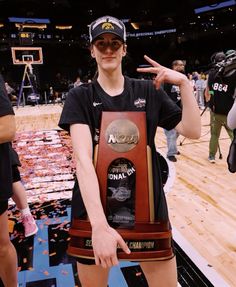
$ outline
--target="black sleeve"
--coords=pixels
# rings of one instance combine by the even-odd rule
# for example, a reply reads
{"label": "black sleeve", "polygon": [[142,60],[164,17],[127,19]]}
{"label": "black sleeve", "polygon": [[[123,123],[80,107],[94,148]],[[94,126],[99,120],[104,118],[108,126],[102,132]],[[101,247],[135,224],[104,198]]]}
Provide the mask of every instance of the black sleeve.
{"label": "black sleeve", "polygon": [[9,145],[10,151],[10,155],[12,166],[21,166],[20,160],[18,154],[12,146],[11,144]]}
{"label": "black sleeve", "polygon": [[164,90],[160,89],[159,91],[158,89],[158,101],[160,102],[159,119],[158,126],[168,130],[175,128],[177,124],[181,121],[182,116],[182,112],[179,106],[171,100]]}
{"label": "black sleeve", "polygon": [[171,90],[172,84],[166,83],[163,85],[163,90],[167,93],[168,97],[171,92]]}
{"label": "black sleeve", "polygon": [[88,91],[87,87],[83,87],[81,86],[70,90],[66,99],[60,118],[59,123],[59,127],[68,131],[69,131],[71,123],[72,124],[78,123],[90,125],[90,120],[91,114],[89,100]]}
{"label": "black sleeve", "polygon": [[220,80],[217,76],[217,73],[218,75],[217,70],[213,69],[211,69],[208,75],[208,80],[207,82],[209,90],[211,91],[213,87],[212,86],[214,83],[215,82],[217,81],[217,77],[218,78],[218,80],[222,81],[222,80],[221,78]]}
{"label": "black sleeve", "polygon": [[2,143],[4,144],[0,144],[0,201],[3,201],[9,199],[12,195],[12,170],[10,152],[9,145],[11,144],[7,143]]}
{"label": "black sleeve", "polygon": [[5,84],[1,75],[0,76],[0,117],[3,116],[10,115],[14,115],[14,112],[11,104],[6,92],[5,85]]}

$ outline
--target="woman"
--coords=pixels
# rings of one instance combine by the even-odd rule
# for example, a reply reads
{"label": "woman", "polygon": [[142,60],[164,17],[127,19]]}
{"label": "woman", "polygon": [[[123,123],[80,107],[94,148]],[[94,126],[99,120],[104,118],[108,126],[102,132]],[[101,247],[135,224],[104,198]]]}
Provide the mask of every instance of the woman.
{"label": "woman", "polygon": [[17,256],[16,251],[13,245],[10,240],[9,236],[8,225],[8,200],[12,194],[12,185],[11,164],[9,142],[13,140],[15,135],[15,124],[14,113],[10,102],[5,89],[5,85],[0,74],[0,263],[0,277],[3,282],[5,287],[17,287]]}
{"label": "woman", "polygon": [[23,184],[22,185],[21,176],[18,167],[19,166],[21,166],[20,160],[18,155],[14,148],[10,144],[10,151],[12,167],[12,177],[13,193],[12,198],[15,203],[21,214],[22,223],[24,227],[24,231],[25,237],[28,237],[33,235],[37,233],[38,229],[38,228],[34,219],[33,215],[32,215],[28,204],[27,199],[26,191]]}
{"label": "woman", "polygon": [[230,146],[228,154],[227,159],[228,168],[230,172],[235,173],[236,171],[236,87],[234,93],[233,97],[235,98],[234,103],[232,107],[227,116],[227,124],[229,128],[233,130],[233,133],[234,137]]}
{"label": "woman", "polygon": [[[92,286],[107,287],[109,269],[113,266],[118,264],[117,249],[118,244],[127,254],[131,253],[127,245],[115,229],[110,226],[102,208],[99,192],[98,179],[93,164],[93,148],[98,141],[101,115],[102,111],[145,111],[147,119],[148,144],[152,149],[155,163],[155,151],[154,138],[157,126],[167,129],[175,128],[181,134],[187,137],[196,138],[200,136],[200,118],[196,101],[193,96],[191,87],[185,75],[169,69],[165,68],[145,55],[145,59],[153,66],[149,68],[141,68],[137,71],[157,74],[154,81],[135,80],[123,76],[121,62],[127,51],[125,25],[115,17],[105,16],[93,22],[90,26],[89,32],[91,47],[91,56],[97,61],[98,76],[96,80],[89,84],[81,86],[71,90],[65,103],[59,125],[70,132],[76,160],[76,173],[79,185],[74,189],[72,204],[72,217],[82,218],[87,213],[92,227],[92,244],[96,262],[85,261],[78,258],[78,266],[79,278],[83,287]],[[170,260],[151,262],[140,262],[150,287],[155,286],[157,281],[159,286],[177,286],[176,262],[174,255]],[[153,172],[155,176],[154,190],[156,194],[155,213],[157,218],[168,220],[168,213],[164,193],[158,176],[157,165],[153,165]],[[160,88],[162,82],[170,82],[180,86],[183,105],[183,112],[176,106]]]}
{"label": "woman", "polygon": [[229,128],[233,130],[236,129],[236,87],[235,89],[234,95],[233,97],[235,98],[234,103],[232,107],[227,116],[227,124]]}

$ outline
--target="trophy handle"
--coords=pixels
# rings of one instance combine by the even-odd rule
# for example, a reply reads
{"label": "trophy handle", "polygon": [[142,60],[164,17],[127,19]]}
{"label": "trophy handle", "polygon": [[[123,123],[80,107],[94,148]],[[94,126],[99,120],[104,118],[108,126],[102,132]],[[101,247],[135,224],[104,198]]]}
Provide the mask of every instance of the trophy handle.
{"label": "trophy handle", "polygon": [[149,205],[150,221],[152,224],[155,220],[154,201],[153,183],[152,163],[152,158],[151,149],[148,145],[147,148],[147,159],[148,177],[148,181],[149,199]]}
{"label": "trophy handle", "polygon": [[94,148],[93,163],[96,170],[97,163],[98,153],[98,144],[96,144]]}

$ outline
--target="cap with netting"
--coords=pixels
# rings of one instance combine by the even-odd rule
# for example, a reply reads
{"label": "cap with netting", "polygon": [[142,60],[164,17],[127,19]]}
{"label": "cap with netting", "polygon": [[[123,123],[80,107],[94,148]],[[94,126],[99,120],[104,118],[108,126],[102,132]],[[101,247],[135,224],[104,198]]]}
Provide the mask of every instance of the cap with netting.
{"label": "cap with netting", "polygon": [[117,36],[124,42],[126,42],[126,31],[124,23],[118,19],[114,17],[110,16],[104,16],[99,18],[90,24],[89,28],[89,32],[90,42],[91,44],[96,38],[105,33],[109,33],[113,34]]}
{"label": "cap with netting", "polygon": [[232,55],[235,55],[236,53],[236,51],[232,49],[228,50],[227,50],[225,54],[227,58],[228,57]]}

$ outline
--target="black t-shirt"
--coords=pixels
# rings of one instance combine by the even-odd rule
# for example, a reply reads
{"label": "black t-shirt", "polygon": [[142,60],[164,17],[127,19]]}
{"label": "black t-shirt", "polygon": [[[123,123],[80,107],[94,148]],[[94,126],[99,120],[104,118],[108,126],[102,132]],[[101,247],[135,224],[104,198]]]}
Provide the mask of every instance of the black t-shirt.
{"label": "black t-shirt", "polygon": [[[0,200],[5,200],[12,196],[12,182],[11,169],[12,171],[10,156],[9,143],[2,143],[4,144],[0,144]],[[13,115],[14,113],[13,109],[6,93],[5,86],[5,84],[3,80],[1,74],[0,76],[0,116]]]}
{"label": "black t-shirt", "polygon": [[180,108],[181,106],[181,101],[180,90],[179,86],[168,83],[165,83],[163,88],[167,94],[171,99],[174,103],[176,103]]}
{"label": "black t-shirt", "polygon": [[[174,103],[162,89],[156,91],[152,81],[137,80],[125,77],[124,91],[119,95],[111,97],[104,91],[97,81],[89,84],[85,84],[71,90],[68,95],[60,118],[59,125],[62,128],[69,131],[71,124],[78,123],[89,125],[94,147],[98,142],[101,117],[102,111],[146,111],[147,135],[147,142],[152,151],[153,175],[154,198],[155,212],[156,219],[163,220],[167,220],[168,216],[167,207],[161,180],[160,168],[155,147],[154,139],[157,126],[170,130],[174,128],[181,120],[181,111],[178,106]],[[86,215],[85,209],[82,200],[77,181],[76,182],[72,200],[72,217],[82,217]]]}
{"label": "black t-shirt", "polygon": [[218,114],[227,115],[229,112],[234,102],[233,96],[235,87],[235,82],[232,82],[231,78],[227,78],[227,77],[223,79],[222,77],[216,75],[216,71],[212,70],[209,74],[208,81],[208,85],[209,91],[211,95],[209,106],[214,113]]}

